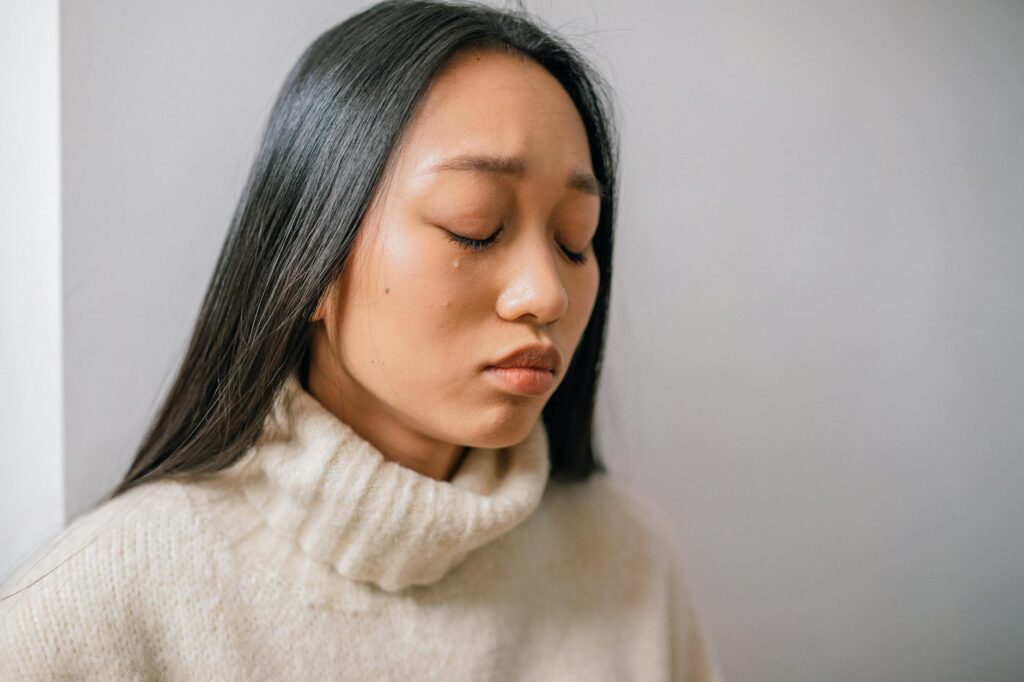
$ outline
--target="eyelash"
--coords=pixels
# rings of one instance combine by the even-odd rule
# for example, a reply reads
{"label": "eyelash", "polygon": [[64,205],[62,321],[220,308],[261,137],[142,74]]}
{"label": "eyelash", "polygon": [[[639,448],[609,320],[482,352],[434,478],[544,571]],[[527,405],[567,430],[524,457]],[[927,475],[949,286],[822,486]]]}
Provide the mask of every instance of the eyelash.
{"label": "eyelash", "polygon": [[[504,227],[500,227],[491,237],[482,240],[464,237],[445,230],[446,234],[449,240],[454,242],[459,245],[470,250],[480,250],[484,249],[498,241],[499,237],[504,232]],[[586,252],[576,253],[562,247],[563,251],[572,263],[581,265],[587,262]]]}

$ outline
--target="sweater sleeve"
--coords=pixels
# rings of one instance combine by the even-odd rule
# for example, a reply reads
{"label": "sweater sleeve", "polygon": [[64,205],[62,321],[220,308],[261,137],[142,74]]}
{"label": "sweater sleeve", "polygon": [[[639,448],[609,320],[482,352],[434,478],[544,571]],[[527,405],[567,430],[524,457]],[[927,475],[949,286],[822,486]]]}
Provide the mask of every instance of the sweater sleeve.
{"label": "sweater sleeve", "polygon": [[725,682],[718,665],[716,652],[703,621],[679,547],[676,543],[669,541],[667,545],[669,554],[668,597],[669,619],[672,653],[672,680],[683,682]]}

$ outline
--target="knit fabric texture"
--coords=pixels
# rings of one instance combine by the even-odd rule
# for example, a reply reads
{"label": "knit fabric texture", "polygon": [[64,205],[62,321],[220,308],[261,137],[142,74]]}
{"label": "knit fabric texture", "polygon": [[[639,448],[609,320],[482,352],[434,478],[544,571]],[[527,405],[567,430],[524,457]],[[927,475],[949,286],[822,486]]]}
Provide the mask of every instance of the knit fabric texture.
{"label": "knit fabric texture", "polygon": [[503,449],[470,448],[450,481],[436,480],[390,460],[309,394],[292,373],[278,392],[259,439],[236,464],[204,480],[164,480],[138,486],[78,518],[0,588],[0,680],[644,680],[718,681],[722,679],[666,515],[626,485],[604,472],[578,484],[549,480],[548,437],[541,419],[523,441]]}

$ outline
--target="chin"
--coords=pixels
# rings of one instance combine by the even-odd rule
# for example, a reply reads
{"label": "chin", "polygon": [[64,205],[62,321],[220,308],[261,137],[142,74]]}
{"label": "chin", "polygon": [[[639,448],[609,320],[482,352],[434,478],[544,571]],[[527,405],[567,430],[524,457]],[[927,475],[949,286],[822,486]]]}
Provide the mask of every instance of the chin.
{"label": "chin", "polygon": [[481,406],[476,411],[476,418],[466,418],[458,432],[462,430],[463,436],[458,442],[474,447],[491,448],[503,448],[522,441],[530,434],[541,414],[537,408],[516,404],[505,403],[499,406],[486,408]]}

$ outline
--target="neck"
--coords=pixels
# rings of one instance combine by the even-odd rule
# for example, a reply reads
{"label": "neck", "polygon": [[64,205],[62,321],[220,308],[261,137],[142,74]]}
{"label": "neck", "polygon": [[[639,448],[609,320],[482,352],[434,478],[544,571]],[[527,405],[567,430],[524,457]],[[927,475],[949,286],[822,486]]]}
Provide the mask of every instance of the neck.
{"label": "neck", "polygon": [[439,481],[448,481],[457,469],[468,447],[432,438],[407,426],[393,410],[370,393],[346,372],[329,372],[312,362],[309,369],[309,374],[304,384],[309,393],[329,411],[350,426],[352,430],[379,450],[385,458],[423,475]]}
{"label": "neck", "polygon": [[470,450],[470,446],[464,446],[458,454],[453,463],[451,468],[447,473],[443,479],[450,482],[464,460],[466,455]]}

